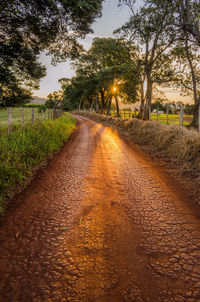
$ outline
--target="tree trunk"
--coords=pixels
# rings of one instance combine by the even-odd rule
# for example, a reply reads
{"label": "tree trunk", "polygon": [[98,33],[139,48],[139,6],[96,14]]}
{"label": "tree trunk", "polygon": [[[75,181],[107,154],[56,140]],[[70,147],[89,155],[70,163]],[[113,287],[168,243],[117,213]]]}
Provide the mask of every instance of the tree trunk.
{"label": "tree trunk", "polygon": [[198,98],[194,106],[193,120],[192,121],[191,125],[194,127],[198,127],[198,123],[199,123],[198,119],[199,111],[200,103],[200,99]]}
{"label": "tree trunk", "polygon": [[194,108],[193,119],[191,125],[194,127],[198,127],[198,113],[200,102],[199,98],[197,96],[197,86],[195,73],[194,68],[192,62],[191,56],[190,55],[188,41],[188,37],[186,33],[186,38],[185,45],[187,58],[190,68],[192,77],[193,91]]}
{"label": "tree trunk", "polygon": [[89,111],[92,111],[93,103],[93,98],[91,98],[90,103]]}
{"label": "tree trunk", "polygon": [[110,96],[107,109],[107,115],[110,115],[111,108],[112,96]]}
{"label": "tree trunk", "polygon": [[141,100],[140,109],[138,117],[140,119],[142,119],[144,115],[144,101],[145,103],[144,96],[144,79],[141,83]]}
{"label": "tree trunk", "polygon": [[149,73],[147,76],[147,85],[146,100],[144,115],[144,120],[149,120],[149,109],[151,106],[152,96],[153,82]]}
{"label": "tree trunk", "polygon": [[100,109],[101,113],[103,113],[105,105],[105,98],[103,89],[101,87],[101,111]]}
{"label": "tree trunk", "polygon": [[118,100],[117,95],[116,93],[115,96],[115,100],[117,113],[117,117],[120,117],[119,108]]}
{"label": "tree trunk", "polygon": [[99,110],[99,99],[97,95],[96,97],[96,112],[100,111]]}
{"label": "tree trunk", "polygon": [[82,99],[79,104],[78,108],[79,112],[81,109]]}

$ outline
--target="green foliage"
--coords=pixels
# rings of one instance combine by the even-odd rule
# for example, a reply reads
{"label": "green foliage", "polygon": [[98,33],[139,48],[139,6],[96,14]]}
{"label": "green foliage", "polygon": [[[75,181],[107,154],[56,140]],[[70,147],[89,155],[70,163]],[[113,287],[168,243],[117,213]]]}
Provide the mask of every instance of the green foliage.
{"label": "green foliage", "polygon": [[184,112],[189,115],[193,115],[194,113],[194,105],[186,104],[184,108]]}
{"label": "green foliage", "polygon": [[153,103],[151,105],[151,110],[154,110],[155,109],[159,111],[164,111],[165,112],[166,111],[166,107],[163,103],[162,99],[158,99]]}
{"label": "green foliage", "polygon": [[38,56],[42,50],[47,50],[53,57],[53,63],[64,60],[68,57],[74,58],[78,55],[82,48],[77,41],[77,37],[83,38],[87,33],[91,31],[90,26],[96,17],[100,15],[102,0],[83,0],[79,1],[75,0],[66,1],[66,0],[49,1],[43,0],[38,1],[26,0],[28,1],[8,0],[2,0],[0,6],[0,100],[0,106],[4,106],[24,103],[30,100],[31,93],[31,89],[37,89],[39,85],[39,80],[45,76],[45,67],[38,62]]}
{"label": "green foliage", "polygon": [[42,63],[37,62],[38,56],[34,51],[24,46],[17,45],[17,40],[11,43],[14,43],[9,45],[0,43],[0,63],[0,106],[8,106],[21,105],[30,101],[32,93],[31,94],[31,89],[38,89],[39,85],[40,78],[46,75],[46,68],[40,64]]}
{"label": "green foliage", "polygon": [[62,145],[67,139],[75,127],[75,120],[70,114],[65,114],[57,120],[52,120],[30,126],[26,126],[22,129],[18,129],[8,136],[7,134],[0,136],[0,202],[0,211],[2,212],[5,205],[5,201],[12,196],[16,189],[22,188],[27,182],[33,174],[33,169],[39,165],[48,157],[53,153],[58,151]]}

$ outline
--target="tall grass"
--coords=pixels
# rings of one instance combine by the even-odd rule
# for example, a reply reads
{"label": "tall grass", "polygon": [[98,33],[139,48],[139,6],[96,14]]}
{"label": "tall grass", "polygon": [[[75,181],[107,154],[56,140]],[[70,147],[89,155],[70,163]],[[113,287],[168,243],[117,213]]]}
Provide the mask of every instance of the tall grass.
{"label": "tall grass", "polygon": [[16,189],[21,189],[26,184],[28,179],[33,175],[33,170],[53,153],[59,150],[63,143],[68,138],[75,127],[75,119],[69,114],[65,114],[57,120],[52,120],[30,126],[26,125],[24,128],[15,130],[11,135],[4,134],[0,136],[0,213],[3,213],[5,205],[5,201],[13,196],[13,192],[16,192]]}

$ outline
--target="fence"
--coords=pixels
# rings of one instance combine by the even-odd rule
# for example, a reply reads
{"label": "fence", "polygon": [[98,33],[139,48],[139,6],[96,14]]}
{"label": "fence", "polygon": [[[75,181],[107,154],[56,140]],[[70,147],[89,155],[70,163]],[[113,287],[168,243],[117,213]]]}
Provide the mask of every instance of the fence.
{"label": "fence", "polygon": [[[131,110],[129,111],[130,110],[124,111],[126,110],[120,110],[120,111],[119,113],[121,118],[124,119],[122,118],[126,119],[136,117],[137,113],[138,112],[132,112]],[[113,117],[117,117],[117,112],[115,111],[111,111],[111,116]]]}
{"label": "fence", "polygon": [[61,116],[63,110],[59,109],[51,109],[41,110],[38,108],[19,108],[13,107],[11,108],[1,109],[0,112],[0,127],[8,127],[8,133],[10,134],[12,131],[12,126],[15,125],[21,125],[22,127],[26,124],[33,124],[37,122],[41,122],[46,120],[55,119]]}
{"label": "fence", "polygon": [[[184,110],[181,106],[179,114],[169,114],[169,111],[167,110],[166,114],[162,113],[157,110],[156,111],[155,113],[152,113],[150,109],[149,112],[149,119],[151,120],[155,120],[160,123],[165,124],[171,124],[175,125],[188,126],[191,124],[192,120],[192,115],[190,115],[184,114]],[[127,119],[131,118],[139,116],[138,115],[138,111],[124,110],[120,110],[119,114],[122,119]],[[115,111],[111,111],[111,116],[116,117],[117,117],[117,112]],[[200,130],[200,107],[199,109],[199,118],[198,116],[199,132]]]}

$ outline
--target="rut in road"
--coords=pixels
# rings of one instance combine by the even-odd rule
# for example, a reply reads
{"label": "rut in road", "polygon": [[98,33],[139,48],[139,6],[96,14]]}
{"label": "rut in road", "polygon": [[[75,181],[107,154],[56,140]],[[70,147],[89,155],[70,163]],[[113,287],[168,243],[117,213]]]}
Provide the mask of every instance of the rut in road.
{"label": "rut in road", "polygon": [[163,176],[122,139],[115,131],[82,117],[77,117],[78,127],[62,150],[15,201],[17,208],[11,207],[9,213],[0,220],[0,302],[73,301],[88,301],[163,302],[191,302],[200,300],[200,223],[185,202],[168,187]]}

